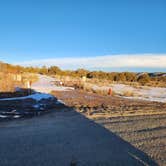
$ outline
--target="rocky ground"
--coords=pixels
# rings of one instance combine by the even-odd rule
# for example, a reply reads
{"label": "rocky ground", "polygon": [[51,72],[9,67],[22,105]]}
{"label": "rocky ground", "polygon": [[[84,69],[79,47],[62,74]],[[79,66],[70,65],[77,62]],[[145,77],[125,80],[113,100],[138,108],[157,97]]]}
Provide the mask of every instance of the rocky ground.
{"label": "rocky ground", "polygon": [[166,104],[158,102],[152,102],[140,100],[127,99],[119,97],[103,96],[96,94],[78,91],[67,91],[61,92],[57,91],[52,93],[65,102],[67,105],[72,106],[80,113],[92,120],[98,124],[124,139],[135,147],[147,154],[156,161],[158,165],[165,166],[166,164],[166,153],[165,149],[166,145]]}
{"label": "rocky ground", "polygon": [[86,114],[89,113],[94,116],[101,115],[112,116],[110,117],[116,116],[131,115],[131,116],[136,114],[138,115],[153,114],[161,114],[166,113],[166,103],[154,102],[146,101],[135,99],[128,99],[120,97],[110,96],[107,95],[105,96],[92,93],[83,92],[83,91],[74,90],[72,91],[55,91],[51,93],[66,103],[66,105],[75,107],[77,109],[82,112]]}

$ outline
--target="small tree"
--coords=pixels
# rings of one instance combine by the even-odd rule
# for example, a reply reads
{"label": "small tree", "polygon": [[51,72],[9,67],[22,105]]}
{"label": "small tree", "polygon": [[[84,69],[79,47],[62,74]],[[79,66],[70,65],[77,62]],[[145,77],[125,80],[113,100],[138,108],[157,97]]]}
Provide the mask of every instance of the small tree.
{"label": "small tree", "polygon": [[90,72],[87,70],[83,69],[79,69],[75,71],[75,74],[79,77],[88,76],[86,75]]}
{"label": "small tree", "polygon": [[48,70],[48,73],[51,74],[56,74],[54,75],[59,74],[61,73],[61,69],[59,67],[55,66],[51,66]]}
{"label": "small tree", "polygon": [[146,73],[141,75],[137,78],[137,81],[143,85],[148,84],[146,83],[150,82],[150,78],[148,74]]}
{"label": "small tree", "polygon": [[126,81],[131,82],[135,81],[136,79],[136,73],[127,72],[123,73],[125,74],[126,80]]}
{"label": "small tree", "polygon": [[43,74],[48,74],[48,68],[45,66],[43,66],[40,70],[40,72],[38,73]]}

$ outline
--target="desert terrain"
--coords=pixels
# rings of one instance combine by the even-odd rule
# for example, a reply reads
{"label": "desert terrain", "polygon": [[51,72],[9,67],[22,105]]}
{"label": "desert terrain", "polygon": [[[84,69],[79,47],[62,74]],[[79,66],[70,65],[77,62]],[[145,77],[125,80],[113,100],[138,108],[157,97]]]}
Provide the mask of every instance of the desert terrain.
{"label": "desert terrain", "polygon": [[[132,98],[128,98],[121,96],[114,96],[97,94],[75,89],[70,87],[56,86],[54,83],[54,79],[47,76],[40,76],[37,82],[32,85],[33,90],[38,92],[29,96],[0,99],[1,107],[1,114],[8,104],[8,112],[12,111],[11,108],[15,105],[15,112],[11,112],[13,116],[10,113],[10,118],[1,117],[0,125],[1,131],[0,165],[8,166],[12,165],[38,165],[42,166],[65,165],[63,166],[82,165],[92,166],[101,165],[158,165],[165,166],[166,124],[166,103]],[[25,109],[25,102],[27,103],[26,107],[29,107],[23,117],[21,109]],[[38,111],[31,116],[26,116],[30,113]]]}

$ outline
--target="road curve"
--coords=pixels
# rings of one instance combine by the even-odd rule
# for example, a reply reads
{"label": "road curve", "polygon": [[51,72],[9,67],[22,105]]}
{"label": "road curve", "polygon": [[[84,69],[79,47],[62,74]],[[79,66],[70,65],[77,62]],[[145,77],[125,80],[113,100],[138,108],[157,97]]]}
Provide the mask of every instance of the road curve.
{"label": "road curve", "polygon": [[65,91],[63,90],[70,90],[74,89],[70,87],[65,87],[57,86],[53,83],[57,80],[56,79],[45,75],[38,75],[38,79],[39,77],[38,81],[32,84],[31,88],[37,91],[37,92],[48,93],[49,93],[54,90],[58,91],[58,90],[62,91],[61,90]]}

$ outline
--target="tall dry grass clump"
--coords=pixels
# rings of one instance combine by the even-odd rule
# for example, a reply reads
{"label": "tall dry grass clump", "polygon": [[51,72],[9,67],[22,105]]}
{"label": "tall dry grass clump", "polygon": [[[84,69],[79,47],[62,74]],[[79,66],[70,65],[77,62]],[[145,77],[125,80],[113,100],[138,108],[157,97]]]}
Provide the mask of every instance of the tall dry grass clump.
{"label": "tall dry grass clump", "polygon": [[19,75],[21,74],[16,75],[18,74],[4,73],[4,72],[2,73],[1,71],[0,76],[0,92],[14,92],[16,87],[24,88],[28,88],[25,85],[26,81],[30,81],[32,83],[37,81],[38,79],[37,75],[35,74],[26,73]]}
{"label": "tall dry grass clump", "polygon": [[122,95],[128,97],[134,97],[135,95],[133,91],[129,90],[128,91],[124,91]]}
{"label": "tall dry grass clump", "polygon": [[0,92],[10,92],[14,91],[15,83],[13,79],[10,75],[3,73],[1,73],[0,76]]}

